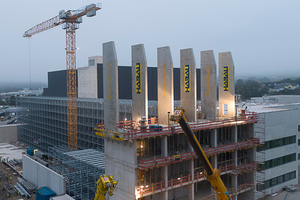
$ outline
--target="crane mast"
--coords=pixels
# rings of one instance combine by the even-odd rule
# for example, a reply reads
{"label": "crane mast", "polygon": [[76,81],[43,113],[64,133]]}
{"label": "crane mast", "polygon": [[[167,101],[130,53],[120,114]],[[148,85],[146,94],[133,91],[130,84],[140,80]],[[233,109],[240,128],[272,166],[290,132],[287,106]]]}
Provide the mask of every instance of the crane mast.
{"label": "crane mast", "polygon": [[77,91],[76,68],[76,31],[79,27],[79,23],[82,23],[82,16],[92,17],[96,15],[97,10],[101,9],[101,3],[97,4],[92,4],[88,5],[76,10],[69,10],[67,11],[61,10],[58,15],[35,26],[25,32],[22,36],[29,38],[34,35],[41,32],[48,30],[57,26],[63,23],[63,29],[66,29],[66,59],[67,81],[67,103],[68,139],[68,146],[73,149],[78,149],[77,140]]}

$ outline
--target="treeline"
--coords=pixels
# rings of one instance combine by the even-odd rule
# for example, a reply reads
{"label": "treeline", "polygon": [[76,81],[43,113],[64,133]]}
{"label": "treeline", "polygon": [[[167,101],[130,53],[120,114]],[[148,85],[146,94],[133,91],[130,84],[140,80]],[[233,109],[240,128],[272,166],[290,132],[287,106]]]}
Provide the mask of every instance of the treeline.
{"label": "treeline", "polygon": [[275,82],[259,82],[255,80],[244,80],[240,79],[236,81],[235,89],[235,93],[241,95],[242,100],[247,100],[251,98],[252,97],[260,97],[266,95],[300,95],[300,88],[294,89],[295,90],[284,89],[280,91],[276,92],[277,91],[272,91],[269,89],[273,89],[276,85],[285,83],[296,84],[300,85],[300,78],[296,79],[292,79],[288,78]]}
{"label": "treeline", "polygon": [[238,79],[235,86],[235,93],[241,95],[242,100],[247,100],[251,98],[252,97],[260,97],[266,94],[268,94],[269,88],[267,85],[259,83],[259,82],[253,80],[249,80],[243,81],[242,79]]}

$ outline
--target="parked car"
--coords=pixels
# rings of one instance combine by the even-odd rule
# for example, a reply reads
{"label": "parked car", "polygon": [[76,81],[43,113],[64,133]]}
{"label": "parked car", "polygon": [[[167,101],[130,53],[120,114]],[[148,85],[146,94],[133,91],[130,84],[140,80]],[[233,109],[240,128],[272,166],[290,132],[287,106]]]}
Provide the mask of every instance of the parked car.
{"label": "parked car", "polygon": [[295,192],[297,189],[297,187],[290,185],[292,186],[284,186],[282,189],[289,192]]}

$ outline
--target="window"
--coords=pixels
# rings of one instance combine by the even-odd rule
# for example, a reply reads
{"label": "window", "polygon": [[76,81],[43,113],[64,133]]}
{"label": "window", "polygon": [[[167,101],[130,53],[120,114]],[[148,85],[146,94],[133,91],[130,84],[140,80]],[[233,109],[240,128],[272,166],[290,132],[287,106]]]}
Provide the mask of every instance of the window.
{"label": "window", "polygon": [[298,125],[298,131],[300,131],[300,125]]}
{"label": "window", "polygon": [[[272,140],[265,142],[265,143],[262,147],[258,147],[257,150],[258,152],[261,151],[274,148],[282,146],[296,143],[296,136],[289,136],[291,137],[279,138],[281,139]],[[300,146],[300,138],[298,141],[298,145]]]}
{"label": "window", "polygon": [[295,171],[285,174],[279,176],[265,181],[265,185],[264,189],[270,188],[271,187],[288,181],[296,178],[296,171]]}
{"label": "window", "polygon": [[291,180],[295,178],[296,178],[296,173],[295,172],[291,172],[290,174],[289,172],[289,180]]}
{"label": "window", "polygon": [[298,139],[298,146],[300,146],[300,139]]}
{"label": "window", "polygon": [[89,60],[89,66],[94,66],[95,64],[95,59],[91,59],[93,60]]}
{"label": "window", "polygon": [[[296,153],[295,153],[293,154],[292,154],[281,157],[269,160],[265,162],[265,169],[267,169],[281,165],[291,162],[296,161]],[[298,160],[300,155],[300,154],[298,154]]]}
{"label": "window", "polygon": [[278,179],[276,176],[275,178],[271,179],[271,186],[274,186],[278,184],[277,178]]}

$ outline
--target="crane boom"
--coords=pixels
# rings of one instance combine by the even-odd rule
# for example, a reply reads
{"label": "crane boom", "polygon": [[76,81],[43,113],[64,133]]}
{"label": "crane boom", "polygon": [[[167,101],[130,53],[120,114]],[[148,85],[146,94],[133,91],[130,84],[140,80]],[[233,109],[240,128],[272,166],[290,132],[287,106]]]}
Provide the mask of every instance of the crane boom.
{"label": "crane boom", "polygon": [[220,176],[220,174],[219,170],[215,169],[213,169],[206,155],[203,150],[194,133],[191,129],[184,114],[184,109],[182,108],[177,108],[174,113],[174,114],[170,116],[170,120],[178,122],[183,130],[188,140],[192,146],[194,150],[205,170],[205,175],[207,179],[211,184],[215,191],[217,195],[218,200],[231,200],[231,198]]}
{"label": "crane boom", "polygon": [[56,16],[37,25],[26,31],[25,32],[23,35],[23,37],[30,37],[35,34],[42,32],[55,27],[61,24],[62,22],[63,24],[63,20],[59,19],[59,15]]}
{"label": "crane boom", "polygon": [[82,16],[92,17],[96,15],[97,10],[101,9],[101,3],[97,4],[91,4],[79,9],[75,10],[69,10],[67,11],[61,10],[58,15],[35,26],[25,32],[22,36],[29,38],[34,35],[41,32],[48,30],[57,26],[63,23],[63,27],[66,31],[66,58],[67,80],[67,105],[68,137],[68,146],[74,149],[78,149],[77,132],[77,91],[76,68],[76,33],[75,31],[79,28],[78,24],[82,22]]}

